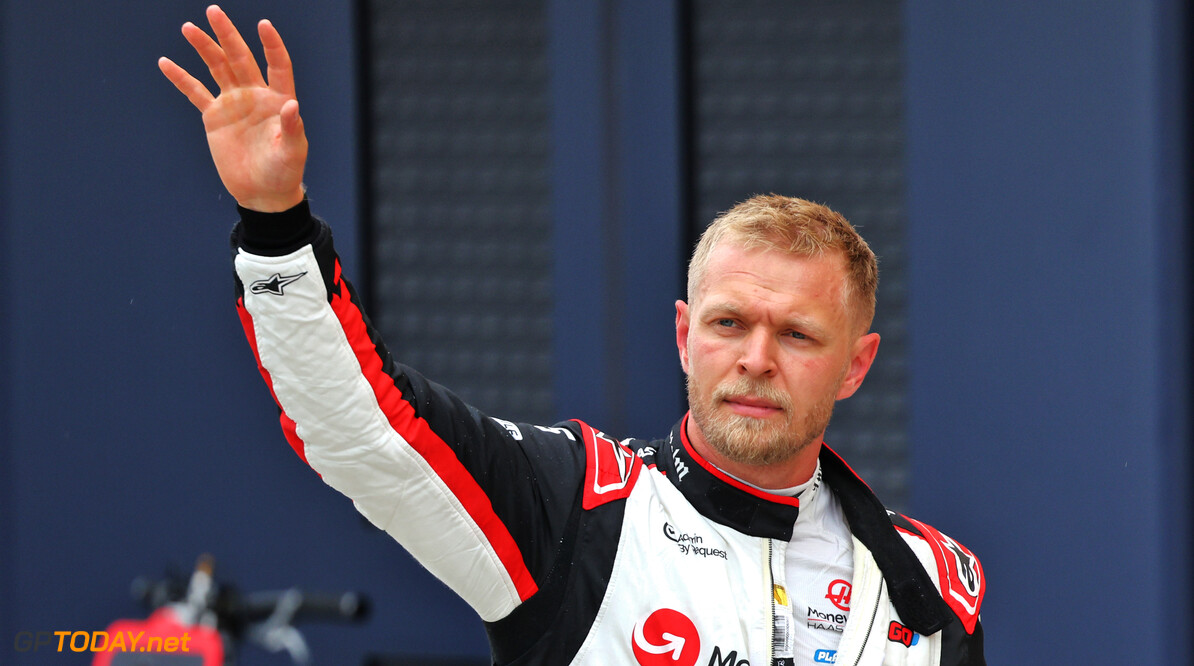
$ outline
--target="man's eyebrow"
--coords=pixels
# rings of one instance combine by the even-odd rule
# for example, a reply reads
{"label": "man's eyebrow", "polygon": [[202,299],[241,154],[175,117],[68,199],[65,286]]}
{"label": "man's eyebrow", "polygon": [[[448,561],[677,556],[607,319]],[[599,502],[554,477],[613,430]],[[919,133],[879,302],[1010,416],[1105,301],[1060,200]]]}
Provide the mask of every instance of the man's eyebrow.
{"label": "man's eyebrow", "polygon": [[[806,318],[798,317],[791,317],[783,320],[783,327],[806,333],[817,339],[824,339],[827,333],[825,328]],[[736,303],[728,302],[717,302],[708,306],[705,313],[705,317],[719,317],[723,315],[738,318],[745,317],[745,310]]]}
{"label": "man's eyebrow", "polygon": [[706,308],[708,313],[713,314],[727,314],[739,317],[743,316],[744,312],[737,304],[726,302],[721,302],[710,305]]}

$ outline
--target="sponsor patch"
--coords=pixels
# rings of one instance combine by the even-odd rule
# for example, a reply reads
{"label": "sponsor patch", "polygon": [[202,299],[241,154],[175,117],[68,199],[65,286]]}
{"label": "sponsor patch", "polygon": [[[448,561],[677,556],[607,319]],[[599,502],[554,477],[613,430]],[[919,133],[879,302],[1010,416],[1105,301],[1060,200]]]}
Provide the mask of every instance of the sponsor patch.
{"label": "sponsor patch", "polygon": [[833,631],[839,633],[843,633],[847,618],[847,614],[838,612],[828,612],[822,611],[808,606],[807,611],[807,628],[820,629]]}
{"label": "sponsor patch", "polygon": [[915,632],[896,621],[892,621],[889,626],[888,639],[893,642],[901,643],[907,647],[911,647],[917,644],[920,636]]}
{"label": "sponsor patch", "polygon": [[679,611],[668,608],[662,608],[653,612],[635,624],[631,638],[631,646],[637,662],[641,666],[695,666],[700,654],[700,638],[697,629],[691,619]]}
{"label": "sponsor patch", "polygon": [[670,524],[665,522],[663,529],[664,536],[674,542],[682,555],[688,555],[700,557],[718,557],[724,560],[729,559],[726,550],[704,546],[704,538],[699,535],[679,531]]}

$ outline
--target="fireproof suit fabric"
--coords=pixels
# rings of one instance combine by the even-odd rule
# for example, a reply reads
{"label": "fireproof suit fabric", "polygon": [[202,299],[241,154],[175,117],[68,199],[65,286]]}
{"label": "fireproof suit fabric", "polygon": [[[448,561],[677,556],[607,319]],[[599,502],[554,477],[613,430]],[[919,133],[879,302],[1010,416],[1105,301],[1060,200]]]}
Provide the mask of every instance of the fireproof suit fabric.
{"label": "fireproof suit fabric", "polygon": [[264,214],[243,210],[233,240],[240,317],[264,378],[280,408],[283,431],[295,451],[329,484],[349,496],[362,514],[393,537],[475,609],[486,623],[495,664],[811,664],[982,664],[982,630],[978,616],[985,587],[981,565],[967,549],[928,526],[887,511],[866,486],[827,445],[820,456],[824,481],[839,500],[854,537],[854,571],[849,592],[832,594],[808,615],[833,617],[833,604],[850,608],[837,650],[784,657],[783,627],[776,619],[786,605],[784,556],[799,512],[799,499],[760,492],[729,478],[697,455],[685,438],[685,416],[663,440],[617,440],[577,420],[550,427],[510,423],[483,415],[450,392],[395,361],[372,328],[340,266],[327,225],[312,217],[305,201],[286,213]]}

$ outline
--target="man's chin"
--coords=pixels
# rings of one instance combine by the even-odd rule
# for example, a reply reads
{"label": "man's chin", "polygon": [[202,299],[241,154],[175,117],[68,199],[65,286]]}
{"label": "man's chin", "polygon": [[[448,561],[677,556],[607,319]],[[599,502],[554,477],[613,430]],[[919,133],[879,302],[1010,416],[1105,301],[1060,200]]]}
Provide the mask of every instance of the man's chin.
{"label": "man's chin", "polygon": [[802,447],[794,445],[785,423],[781,420],[741,417],[723,420],[704,432],[710,445],[722,455],[734,462],[751,465],[766,465],[784,461],[796,454]]}
{"label": "man's chin", "polygon": [[796,455],[804,447],[795,447],[785,443],[769,442],[765,444],[753,440],[745,443],[739,441],[737,447],[726,440],[717,444],[709,443],[725,458],[735,463],[756,467],[764,467],[784,462]]}

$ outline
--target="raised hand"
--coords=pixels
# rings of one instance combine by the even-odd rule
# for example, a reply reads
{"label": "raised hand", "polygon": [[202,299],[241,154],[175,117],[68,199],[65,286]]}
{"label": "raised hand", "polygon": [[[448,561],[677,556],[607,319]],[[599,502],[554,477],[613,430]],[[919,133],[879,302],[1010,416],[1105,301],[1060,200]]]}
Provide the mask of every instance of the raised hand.
{"label": "raised hand", "polygon": [[218,42],[190,21],[182,26],[183,35],[203,59],[220,90],[218,96],[213,96],[206,86],[168,58],[161,57],[157,63],[164,75],[201,111],[211,154],[223,184],[242,207],[263,212],[278,212],[294,206],[303,199],[302,179],[308,147],[295,93],[292,63],[281,37],[268,20],[258,22],[258,31],[267,61],[268,83],[246,42],[219,6],[211,5],[205,12]]}

